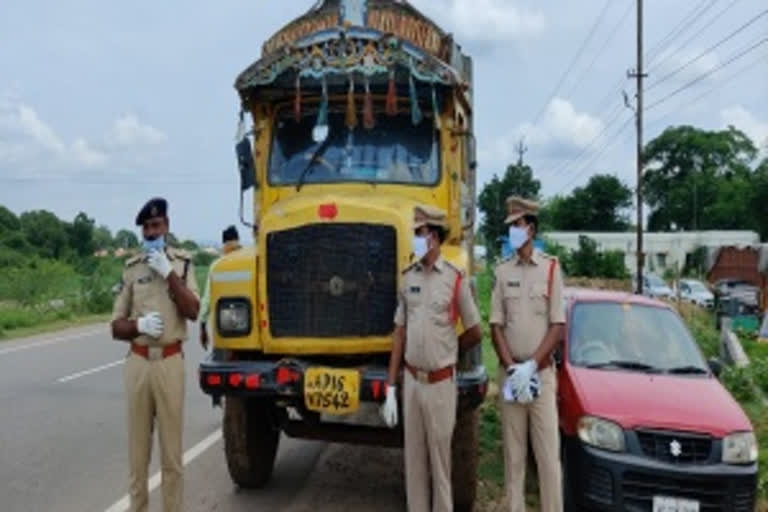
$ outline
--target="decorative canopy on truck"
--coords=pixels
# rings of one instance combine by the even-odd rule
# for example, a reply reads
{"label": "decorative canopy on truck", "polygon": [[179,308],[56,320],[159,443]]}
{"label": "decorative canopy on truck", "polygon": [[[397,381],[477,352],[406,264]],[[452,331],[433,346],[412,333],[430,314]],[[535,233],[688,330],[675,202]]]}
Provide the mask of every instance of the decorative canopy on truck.
{"label": "decorative canopy on truck", "polygon": [[[348,78],[357,76],[367,90],[371,87],[395,83],[401,85],[416,81],[431,85],[432,89],[446,86],[466,92],[471,81],[466,60],[452,38],[405,0],[322,0],[304,15],[294,20],[271,37],[263,46],[261,58],[239,75],[235,85],[245,103],[252,99],[278,100],[287,97],[293,89],[322,89],[348,85]],[[410,94],[414,93],[412,84]]]}

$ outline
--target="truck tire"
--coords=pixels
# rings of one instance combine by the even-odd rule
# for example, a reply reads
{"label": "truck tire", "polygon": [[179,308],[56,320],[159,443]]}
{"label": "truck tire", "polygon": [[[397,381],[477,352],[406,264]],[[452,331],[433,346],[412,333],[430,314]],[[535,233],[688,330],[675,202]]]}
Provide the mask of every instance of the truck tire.
{"label": "truck tire", "polygon": [[263,487],[271,479],[281,431],[274,426],[269,407],[256,401],[249,401],[239,398],[227,396],[224,403],[223,431],[225,454],[230,475],[234,483],[244,489],[255,489]]}
{"label": "truck tire", "polygon": [[452,487],[455,512],[473,512],[477,489],[477,477],[479,446],[479,408],[470,410],[459,411],[452,439]]}

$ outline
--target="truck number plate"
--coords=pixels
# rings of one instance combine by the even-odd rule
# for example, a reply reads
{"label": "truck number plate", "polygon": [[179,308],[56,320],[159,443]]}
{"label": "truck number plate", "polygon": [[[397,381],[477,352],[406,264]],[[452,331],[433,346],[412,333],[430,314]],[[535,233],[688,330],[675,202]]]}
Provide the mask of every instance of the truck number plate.
{"label": "truck number plate", "polygon": [[304,387],[305,405],[309,410],[333,415],[344,415],[356,412],[359,408],[360,375],[357,370],[349,370],[317,367],[308,369],[304,377]]}
{"label": "truck number plate", "polygon": [[699,502],[690,500],[656,496],[653,500],[653,512],[699,512],[700,508]]}

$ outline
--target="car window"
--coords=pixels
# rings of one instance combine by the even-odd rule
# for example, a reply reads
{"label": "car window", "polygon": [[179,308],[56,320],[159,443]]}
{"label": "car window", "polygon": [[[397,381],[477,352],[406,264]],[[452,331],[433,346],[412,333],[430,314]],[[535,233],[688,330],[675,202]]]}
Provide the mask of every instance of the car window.
{"label": "car window", "polygon": [[708,291],[706,287],[702,284],[698,282],[693,282],[691,283],[690,284],[690,289],[694,292],[700,293]]}
{"label": "car window", "polygon": [[612,361],[621,361],[638,363],[662,370],[686,366],[694,366],[706,370],[707,366],[692,336],[678,315],[669,309],[635,304],[624,304],[609,302],[590,303],[582,302],[574,305],[569,322],[568,358],[571,363],[577,366],[592,366],[606,364]]}
{"label": "car window", "polygon": [[666,286],[666,285],[663,280],[656,276],[649,276],[648,279],[649,282],[652,287],[661,287]]}

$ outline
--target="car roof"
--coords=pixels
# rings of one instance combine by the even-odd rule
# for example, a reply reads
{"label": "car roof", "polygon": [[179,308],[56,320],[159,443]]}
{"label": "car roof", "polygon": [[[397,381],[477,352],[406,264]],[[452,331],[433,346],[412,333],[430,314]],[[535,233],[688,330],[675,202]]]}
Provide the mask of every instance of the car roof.
{"label": "car roof", "polygon": [[672,309],[669,305],[661,301],[629,292],[622,291],[602,290],[586,288],[571,287],[567,287],[564,291],[565,298],[572,302],[608,302],[624,304],[633,304],[656,307],[664,309]]}

